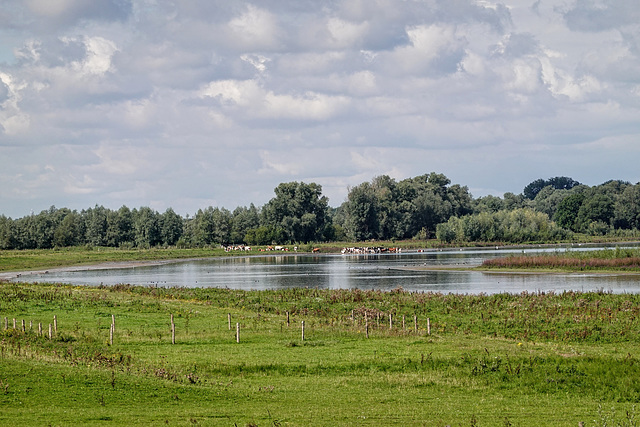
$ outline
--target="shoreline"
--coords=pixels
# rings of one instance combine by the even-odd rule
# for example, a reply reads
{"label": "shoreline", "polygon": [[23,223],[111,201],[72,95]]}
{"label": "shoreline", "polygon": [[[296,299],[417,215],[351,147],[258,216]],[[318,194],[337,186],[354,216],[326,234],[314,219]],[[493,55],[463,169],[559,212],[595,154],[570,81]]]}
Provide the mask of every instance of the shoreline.
{"label": "shoreline", "polygon": [[[142,260],[108,261],[86,264],[34,269],[35,270],[16,270],[0,272],[0,282],[6,282],[15,281],[23,277],[47,274],[51,272],[60,273],[69,272],[120,269],[155,266],[180,262],[187,262],[222,258],[219,256]],[[503,269],[489,268],[481,268],[481,265],[471,265],[467,266],[432,266],[396,267],[397,270],[412,271],[429,271],[464,272],[475,271],[490,274],[582,274],[605,275],[640,275],[640,271],[597,270],[527,269],[507,268]],[[574,243],[552,244],[510,245],[491,247],[479,247],[467,246],[446,248],[408,249],[404,253],[422,252],[423,253],[432,252],[509,249],[536,249],[554,247],[561,249],[569,249],[616,245],[636,245],[640,242],[618,242],[616,243]],[[244,257],[267,256],[263,253],[231,255],[233,257]],[[299,252],[298,254],[286,253],[286,255],[312,255],[308,252]],[[320,255],[339,255],[339,252],[324,252]],[[268,255],[283,255],[278,253]]]}
{"label": "shoreline", "polygon": [[142,261],[109,261],[101,263],[93,264],[69,266],[32,270],[16,271],[0,272],[0,281],[11,281],[25,276],[40,275],[51,273],[58,273],[84,271],[94,271],[101,270],[120,269],[140,267],[154,266],[167,264],[184,261],[189,261],[207,258],[195,258],[191,259],[152,260]]}

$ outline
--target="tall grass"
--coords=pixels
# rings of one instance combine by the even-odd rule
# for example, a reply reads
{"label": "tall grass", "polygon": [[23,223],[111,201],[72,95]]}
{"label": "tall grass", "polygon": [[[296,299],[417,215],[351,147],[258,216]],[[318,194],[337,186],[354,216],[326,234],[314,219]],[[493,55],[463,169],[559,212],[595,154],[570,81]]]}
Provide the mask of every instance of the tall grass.
{"label": "tall grass", "polygon": [[575,251],[559,252],[548,254],[524,255],[516,255],[500,258],[485,260],[481,266],[485,268],[510,268],[543,269],[584,270],[610,270],[631,271],[636,270],[640,271],[640,250],[636,249],[625,249],[617,248],[614,250],[608,250],[579,252]]}

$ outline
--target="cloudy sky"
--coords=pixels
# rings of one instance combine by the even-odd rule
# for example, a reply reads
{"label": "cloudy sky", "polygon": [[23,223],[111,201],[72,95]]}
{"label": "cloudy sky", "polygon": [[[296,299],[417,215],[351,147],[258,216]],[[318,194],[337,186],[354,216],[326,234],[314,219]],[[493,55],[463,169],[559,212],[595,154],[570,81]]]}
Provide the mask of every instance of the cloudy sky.
{"label": "cloudy sky", "polygon": [[54,206],[81,210],[98,204],[111,208],[149,206],[161,212],[171,206],[179,215],[193,214],[200,208],[263,205],[279,183],[292,181],[317,182],[334,207],[344,202],[348,189],[384,173],[398,180],[436,171],[469,188],[474,197],[522,192],[525,185],[538,178],[568,176],[591,186],[612,179],[640,182],[640,8],[635,0],[406,0],[5,0],[0,3],[0,213],[16,218]]}

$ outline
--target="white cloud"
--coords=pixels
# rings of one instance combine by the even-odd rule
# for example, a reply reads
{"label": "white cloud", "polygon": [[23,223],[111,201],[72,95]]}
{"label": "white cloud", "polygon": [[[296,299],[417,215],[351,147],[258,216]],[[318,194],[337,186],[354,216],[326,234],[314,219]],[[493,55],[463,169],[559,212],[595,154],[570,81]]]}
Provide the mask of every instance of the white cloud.
{"label": "white cloud", "polygon": [[105,0],[7,0],[0,5],[0,205],[13,217],[54,204],[82,209],[97,203],[168,206],[186,214],[213,202],[228,208],[267,201],[278,183],[289,180],[316,181],[331,193],[332,206],[343,201],[347,187],[386,173],[399,179],[435,170],[473,188],[517,192],[531,180],[555,174],[589,182],[599,158],[606,159],[599,173],[633,181],[640,178],[628,155],[629,143],[640,136],[640,36],[637,1],[595,2],[591,0],[423,1],[362,0],[302,2],[291,0],[272,2]]}
{"label": "white cloud", "polygon": [[282,35],[276,16],[267,10],[248,5],[243,13],[229,22],[228,27],[231,33],[232,38],[241,46],[256,49],[273,49],[279,46]]}
{"label": "white cloud", "polygon": [[[465,40],[459,37],[456,33],[455,25],[430,25],[428,26],[421,26],[411,27],[406,30],[409,41],[408,45],[396,48],[386,59],[388,68],[404,74],[424,73],[432,70],[438,64],[434,64],[439,58],[458,53],[460,56],[457,62],[462,59],[462,50],[466,44]],[[443,64],[441,66],[450,66],[444,71],[455,71],[455,67],[451,67],[451,64]]]}
{"label": "white cloud", "polygon": [[332,38],[335,43],[334,47],[347,47],[351,48],[360,44],[367,33],[370,29],[370,24],[366,21],[358,23],[350,22],[337,18],[330,18],[327,24],[328,30]]}
{"label": "white cloud", "polygon": [[264,89],[254,80],[239,81],[229,80],[210,82],[201,92],[201,96],[219,99],[223,109],[228,108],[232,110],[240,108],[238,119],[249,118],[293,119],[306,120],[326,120],[336,115],[348,106],[349,101],[347,97],[341,96],[329,96],[311,92],[307,92],[299,95],[279,94]]}
{"label": "white cloud", "polygon": [[98,75],[103,75],[109,71],[113,71],[111,60],[114,53],[118,50],[115,43],[100,37],[86,38],[85,43],[87,50],[87,56],[81,64],[74,63],[74,67],[78,68],[83,72]]}

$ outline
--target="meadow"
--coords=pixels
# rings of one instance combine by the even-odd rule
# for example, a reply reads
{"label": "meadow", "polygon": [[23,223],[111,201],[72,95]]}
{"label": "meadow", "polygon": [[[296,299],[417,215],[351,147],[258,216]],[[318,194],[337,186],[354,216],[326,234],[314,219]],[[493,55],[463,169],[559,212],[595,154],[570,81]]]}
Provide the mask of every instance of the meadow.
{"label": "meadow", "polygon": [[462,295],[392,291],[294,289],[267,291],[242,291],[225,289],[137,287],[125,285],[106,287],[76,287],[60,284],[0,283],[0,425],[185,425],[292,426],[325,425],[528,426],[633,426],[638,424],[636,404],[640,401],[640,295],[597,293]]}

